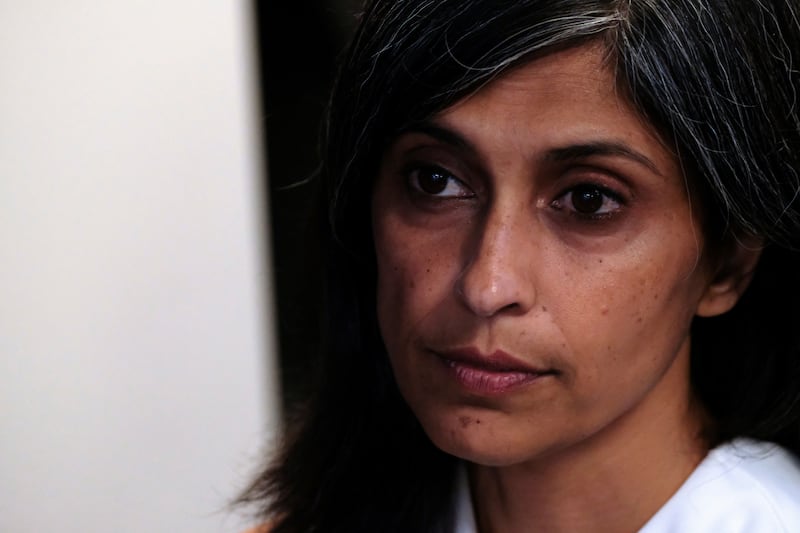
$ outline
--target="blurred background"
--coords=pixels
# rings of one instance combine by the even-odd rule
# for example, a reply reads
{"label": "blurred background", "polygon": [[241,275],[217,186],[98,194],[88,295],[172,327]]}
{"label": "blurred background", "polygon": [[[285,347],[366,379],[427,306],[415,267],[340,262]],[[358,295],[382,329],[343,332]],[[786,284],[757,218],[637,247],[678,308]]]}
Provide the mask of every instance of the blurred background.
{"label": "blurred background", "polygon": [[317,190],[314,180],[303,186],[318,164],[317,139],[335,61],[356,21],[358,2],[344,0],[192,2],[185,0],[105,2],[87,0],[0,2],[0,274],[0,531],[5,532],[189,532],[241,531],[249,521],[226,506],[256,471],[280,425],[282,413],[306,394],[305,368],[314,363],[319,344],[319,251],[312,208]]}

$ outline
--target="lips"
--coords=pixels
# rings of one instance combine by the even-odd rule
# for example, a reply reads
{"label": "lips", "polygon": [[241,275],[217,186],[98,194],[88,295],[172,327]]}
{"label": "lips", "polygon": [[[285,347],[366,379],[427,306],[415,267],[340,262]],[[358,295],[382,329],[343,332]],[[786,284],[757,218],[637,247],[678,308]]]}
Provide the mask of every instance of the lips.
{"label": "lips", "polygon": [[481,395],[496,395],[508,393],[531,384],[545,377],[555,375],[555,369],[538,368],[518,360],[504,352],[499,350],[487,355],[473,348],[468,348],[435,353],[459,384],[469,392]]}

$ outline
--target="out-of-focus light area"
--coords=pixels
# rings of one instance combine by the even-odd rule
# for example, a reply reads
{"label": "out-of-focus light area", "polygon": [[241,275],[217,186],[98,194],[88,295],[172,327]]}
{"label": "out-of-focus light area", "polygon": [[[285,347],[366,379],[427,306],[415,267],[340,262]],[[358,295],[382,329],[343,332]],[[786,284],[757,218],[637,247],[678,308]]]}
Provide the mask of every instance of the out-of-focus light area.
{"label": "out-of-focus light area", "polygon": [[0,3],[0,326],[0,532],[213,532],[242,530],[245,520],[228,513],[226,506],[253,473],[260,453],[277,426],[277,394],[270,355],[274,352],[269,256],[264,235],[265,208],[251,6],[246,2],[195,2],[188,0],[121,2],[31,0]]}

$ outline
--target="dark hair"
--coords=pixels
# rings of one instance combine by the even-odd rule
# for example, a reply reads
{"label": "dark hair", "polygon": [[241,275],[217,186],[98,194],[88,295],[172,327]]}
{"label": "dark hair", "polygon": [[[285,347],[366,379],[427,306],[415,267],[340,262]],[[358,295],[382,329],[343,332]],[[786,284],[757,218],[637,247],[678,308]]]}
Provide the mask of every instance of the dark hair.
{"label": "dark hair", "polygon": [[377,328],[375,305],[375,263],[370,224],[370,197],[376,170],[385,147],[407,124],[430,117],[514,67],[557,48],[572,47],[591,40],[605,44],[609,63],[630,100],[676,149],[688,177],[704,202],[707,234],[722,243],[755,236],[766,245],[751,286],[734,310],[719,317],[695,320],[692,327],[692,382],[714,422],[712,445],[742,435],[773,441],[800,453],[800,198],[800,103],[797,92],[800,87],[800,7],[797,0],[499,0],[374,0],[367,6],[339,74],[330,105],[322,175],[330,202],[327,250],[329,319],[327,348],[315,397],[290,430],[269,468],[248,490],[242,500],[261,504],[264,515],[277,519],[274,532],[373,532],[446,531],[456,460],[433,447],[398,393]]}

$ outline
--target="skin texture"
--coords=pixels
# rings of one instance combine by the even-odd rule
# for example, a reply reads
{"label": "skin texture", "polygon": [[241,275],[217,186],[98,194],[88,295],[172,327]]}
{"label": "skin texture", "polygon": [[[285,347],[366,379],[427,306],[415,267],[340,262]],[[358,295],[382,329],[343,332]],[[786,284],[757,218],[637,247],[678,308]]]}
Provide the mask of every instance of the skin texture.
{"label": "skin texture", "polygon": [[[399,389],[434,444],[471,463],[470,476],[481,531],[629,531],[642,526],[679,486],[708,450],[698,435],[705,421],[702,408],[693,400],[689,384],[689,326],[695,314],[712,315],[729,310],[745,287],[758,252],[738,251],[712,260],[705,251],[698,207],[692,204],[678,159],[617,89],[600,47],[590,45],[552,53],[516,69],[424,123],[399,136],[385,153],[374,190],[372,210],[378,272],[378,317]],[[516,372],[499,376],[483,365],[504,351]]]}

